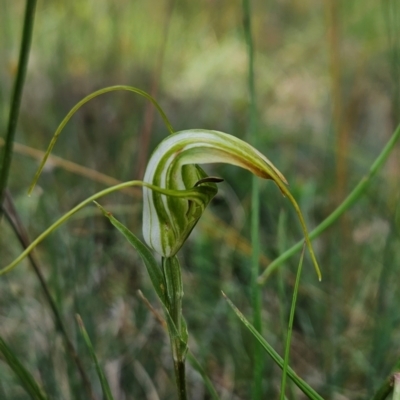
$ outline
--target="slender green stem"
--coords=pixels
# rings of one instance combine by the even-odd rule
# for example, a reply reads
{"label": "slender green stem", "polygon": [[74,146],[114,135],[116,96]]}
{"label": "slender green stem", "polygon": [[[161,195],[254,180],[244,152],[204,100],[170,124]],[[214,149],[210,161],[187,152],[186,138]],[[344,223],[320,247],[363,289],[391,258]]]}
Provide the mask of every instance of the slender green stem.
{"label": "slender green stem", "polygon": [[297,271],[296,278],[292,300],[289,319],[285,348],[284,360],[282,374],[281,387],[280,400],[285,400],[285,392],[287,372],[289,364],[289,358],[291,338],[292,337],[293,323],[295,310],[299,285],[302,268],[305,248],[305,242],[304,242],[299,264]]}
{"label": "slender green stem", "polygon": [[182,312],[182,299],[183,295],[182,280],[180,266],[178,262],[176,257],[168,258],[162,257],[162,267],[166,284],[166,289],[167,297],[169,305],[168,310],[176,327],[178,332],[181,333],[182,326],[181,322]]}
{"label": "slender green stem", "polygon": [[156,108],[160,114],[168,130],[171,134],[175,132],[174,131],[167,117],[155,99],[146,92],[134,87],[123,85],[117,85],[115,86],[107,87],[94,92],[90,94],[77,103],[69,112],[60,124],[57,129],[51,141],[38,169],[28,190],[28,194],[31,194],[42,171],[47,160],[57,140],[63,129],[68,122],[72,117],[81,107],[92,99],[101,95],[107,93],[114,91],[127,91],[135,93],[140,95],[151,101]]}
{"label": "slender green stem", "polygon": [[[183,327],[182,306],[183,289],[182,284],[181,269],[177,257],[166,258],[162,257],[162,269],[166,285],[167,303],[167,308],[176,329],[170,329],[169,322],[167,322],[173,356],[175,375],[179,398],[179,400],[187,400],[185,372],[185,360],[187,349],[187,332],[183,332],[186,327]],[[179,337],[174,333],[178,331]],[[184,340],[184,346],[182,346],[182,340]]]}
{"label": "slender green stem", "polygon": [[[262,304],[261,291],[256,279],[260,273],[259,268],[260,249],[259,236],[259,217],[260,203],[259,199],[260,195],[259,185],[259,181],[256,176],[252,176],[252,183],[251,218],[251,239],[252,247],[251,270],[251,284],[253,317],[253,324],[257,331],[262,333],[262,323],[261,312]],[[256,134],[257,128],[257,114],[254,75],[254,47],[252,34],[251,17],[251,0],[243,0],[243,13],[244,33],[248,51],[248,88],[250,99],[249,109],[250,113],[249,128],[249,140],[254,147],[257,147],[257,138]],[[262,379],[264,363],[261,351],[261,346],[255,341],[253,350],[254,364],[252,398],[255,400],[262,398]]]}
{"label": "slender green stem", "polygon": [[[329,227],[338,220],[340,216],[358,200],[366,190],[372,179],[377,173],[386,161],[400,137],[400,125],[399,125],[382,151],[371,166],[368,173],[364,176],[352,191],[342,203],[324,220],[313,230],[309,234],[309,239],[312,240],[316,238]],[[273,261],[271,263],[258,278],[258,282],[260,285],[264,284],[272,272],[273,272],[287,260],[302,248],[303,241],[299,241]]]}
{"label": "slender green stem", "polygon": [[[3,160],[0,173],[0,204],[2,204],[4,199],[4,192],[7,186],[8,178],[12,159],[13,147],[13,143],[15,135],[21,102],[23,88],[26,74],[29,57],[30,48],[34,23],[34,19],[36,6],[36,0],[27,0],[24,21],[21,45],[17,73],[12,96],[11,104],[3,154]],[[2,213],[0,209],[0,218]]]}

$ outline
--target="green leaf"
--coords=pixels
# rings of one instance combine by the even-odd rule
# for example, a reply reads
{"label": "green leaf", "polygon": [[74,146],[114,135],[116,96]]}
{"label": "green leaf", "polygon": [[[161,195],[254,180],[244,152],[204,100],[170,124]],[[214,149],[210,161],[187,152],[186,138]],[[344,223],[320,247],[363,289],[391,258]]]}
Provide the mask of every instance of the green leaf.
{"label": "green leaf", "polygon": [[167,307],[166,288],[166,284],[161,270],[156,260],[151,252],[144,243],[139,240],[130,230],[116,219],[111,213],[106,210],[98,203],[94,202],[98,208],[102,211],[103,215],[107,217],[111,223],[128,241],[137,251],[142,259],[145,265],[154,288],[163,305]]}
{"label": "green leaf", "polygon": [[109,400],[114,400],[108,382],[96,356],[94,349],[88,334],[85,328],[81,318],[77,313],[76,317],[82,336],[92,358],[95,365],[96,371],[100,381],[104,398],[104,399]]}
{"label": "green leaf", "polygon": [[96,202],[94,202],[96,205],[110,221],[112,225],[118,229],[135,249],[138,252],[144,263],[148,272],[154,288],[164,308],[165,313],[169,330],[174,337],[180,340],[182,346],[187,347],[187,341],[182,337],[173,320],[168,310],[169,306],[166,294],[166,283],[160,268],[156,260],[151,252],[144,243],[139,240],[128,228],[121,223],[109,212]]}
{"label": "green leaf", "polygon": [[47,400],[48,398],[44,393],[29,371],[21,364],[17,357],[11,349],[5,342],[1,336],[0,338],[0,352],[4,357],[5,361],[17,376],[19,379],[21,384],[29,396],[34,400]]}
{"label": "green leaf", "polygon": [[[226,295],[222,292],[228,303],[239,318],[246,327],[253,335],[280,368],[282,369],[284,365],[284,361],[279,355],[272,347],[257,331],[231,301]],[[316,400],[324,400],[316,391],[303,380],[289,367],[287,369],[287,373],[290,378],[298,387],[309,399]]]}

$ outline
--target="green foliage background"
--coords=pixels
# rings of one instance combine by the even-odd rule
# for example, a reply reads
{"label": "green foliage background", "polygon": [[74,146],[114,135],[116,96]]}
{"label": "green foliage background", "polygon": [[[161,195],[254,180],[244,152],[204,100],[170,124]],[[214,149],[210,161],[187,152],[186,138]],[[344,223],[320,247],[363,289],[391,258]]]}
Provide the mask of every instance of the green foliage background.
{"label": "green foliage background", "polygon": [[[351,0],[332,3],[313,0],[254,1],[252,5],[259,149],[284,173],[311,229],[326,217],[367,171],[400,120],[400,6],[396,0]],[[76,102],[99,87],[118,84],[134,85],[156,96],[176,129],[201,128],[221,130],[245,139],[248,123],[247,57],[240,2],[224,0],[195,1],[124,0],[56,1],[38,3],[31,53],[16,139],[18,143],[44,151],[59,122]],[[306,258],[295,317],[290,366],[327,399],[364,399],[371,396],[400,356],[399,304],[400,240],[399,180],[400,152],[398,147],[363,197],[337,223],[314,242],[324,278],[318,284],[310,260]],[[80,313],[116,399],[157,399],[176,398],[167,335],[137,293],[140,289],[156,309],[160,309],[141,261],[93,206],[80,213],[36,250],[49,285],[97,392],[101,392],[93,365],[75,321],[75,313]],[[232,167],[214,165],[208,171],[225,179],[219,194],[191,236],[180,257],[184,270],[184,312],[190,332],[190,346],[223,398],[250,399],[253,342],[219,292],[225,291],[245,315],[250,315],[250,204],[251,180],[248,173]],[[160,119],[144,100],[129,93],[111,93],[87,103],[69,123],[59,140],[53,154],[120,180],[140,178],[149,152],[168,133]],[[27,261],[0,280],[0,333],[52,399],[85,399],[81,383],[66,353],[30,267]],[[18,210],[32,239],[81,200],[106,186],[101,179],[92,179],[50,162],[31,198],[25,195],[39,160],[16,147],[9,183]],[[261,183],[261,245],[263,266],[303,236],[295,214],[273,183]],[[17,60],[25,2],[0,0],[0,132],[5,132]],[[264,336],[282,354],[297,260],[296,256],[268,280],[262,291]],[[136,192],[111,195],[101,203],[137,234],[141,229],[141,195]],[[27,398],[9,367],[0,360],[0,398],[18,400]],[[3,217],[0,230],[0,260],[3,267],[20,253],[21,247]],[[263,387],[266,398],[277,398],[280,374],[270,359],[266,359]],[[201,377],[189,368],[188,379],[191,399],[208,399]],[[303,398],[293,388],[291,399]]]}

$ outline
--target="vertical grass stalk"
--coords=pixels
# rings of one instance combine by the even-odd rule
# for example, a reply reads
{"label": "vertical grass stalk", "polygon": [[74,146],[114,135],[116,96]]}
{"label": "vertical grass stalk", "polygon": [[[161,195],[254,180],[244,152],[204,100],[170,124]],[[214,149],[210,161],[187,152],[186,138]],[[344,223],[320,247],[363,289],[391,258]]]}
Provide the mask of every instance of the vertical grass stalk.
{"label": "vertical grass stalk", "polygon": [[[259,232],[259,212],[260,208],[259,201],[259,181],[256,176],[252,176],[252,183],[251,218],[251,241],[252,247],[251,270],[251,290],[253,314],[253,324],[259,333],[262,334],[262,325],[261,310],[262,306],[261,291],[257,281],[259,273],[259,259],[260,255]],[[254,74],[254,47],[252,34],[251,15],[251,7],[250,0],[243,0],[243,16],[244,32],[248,53],[248,88],[250,100],[249,109],[250,118],[249,121],[249,131],[248,135],[250,143],[257,148],[257,138],[256,134],[257,126],[257,115],[255,89]],[[262,382],[263,368],[264,364],[260,345],[255,341],[253,350],[254,366],[252,392],[252,398],[255,400],[262,398]]]}
{"label": "vertical grass stalk", "polygon": [[299,285],[303,262],[305,247],[305,243],[304,243],[297,271],[291,306],[287,333],[285,347],[284,361],[282,373],[281,387],[280,400],[285,400],[285,393],[287,373],[289,365],[289,360],[291,337],[292,337],[293,323]]}
{"label": "vertical grass stalk", "polygon": [[[3,203],[5,190],[7,186],[8,178],[12,159],[13,145],[20,108],[21,100],[28,62],[33,30],[36,5],[36,0],[27,0],[24,21],[21,45],[18,64],[17,73],[12,95],[11,104],[6,135],[1,168],[0,175],[0,205]],[[1,207],[0,209],[0,219],[2,214]]]}

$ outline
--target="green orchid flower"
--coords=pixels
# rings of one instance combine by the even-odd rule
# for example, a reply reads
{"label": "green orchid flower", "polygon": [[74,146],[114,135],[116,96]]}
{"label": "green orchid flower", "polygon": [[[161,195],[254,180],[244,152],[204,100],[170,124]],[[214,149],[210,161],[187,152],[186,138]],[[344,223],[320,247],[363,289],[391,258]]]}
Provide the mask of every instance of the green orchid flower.
{"label": "green orchid flower", "polygon": [[304,233],[317,273],[320,279],[320,273],[301,212],[296,202],[287,188],[287,181],[277,168],[264,155],[247,143],[231,135],[216,131],[196,129],[178,132],[169,136],[160,143],[153,153],[148,163],[144,177],[144,181],[157,187],[174,191],[196,190],[202,194],[202,201],[195,203],[189,199],[178,197],[166,196],[162,193],[143,187],[143,235],[147,244],[160,255],[167,258],[175,255],[184,243],[210,201],[217,192],[217,188],[212,177],[207,180],[207,174],[196,164],[226,163],[238,166],[248,170],[261,178],[273,180],[285,196],[289,198],[299,217]]}

